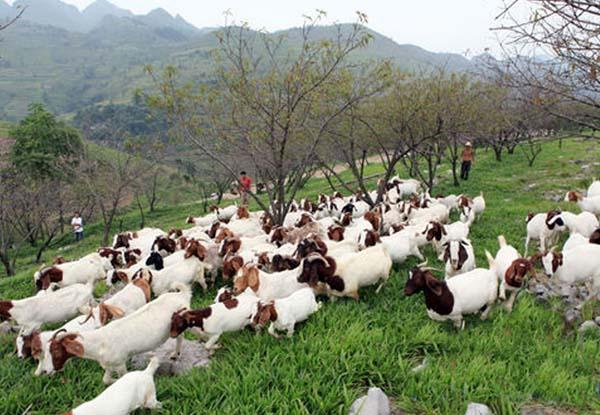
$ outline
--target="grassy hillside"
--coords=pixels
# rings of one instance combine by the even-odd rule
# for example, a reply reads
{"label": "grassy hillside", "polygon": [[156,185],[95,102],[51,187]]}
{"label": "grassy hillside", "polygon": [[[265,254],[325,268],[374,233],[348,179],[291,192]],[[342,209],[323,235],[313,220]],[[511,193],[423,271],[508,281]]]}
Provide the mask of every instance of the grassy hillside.
{"label": "grassy hillside", "polygon": [[[373,288],[363,290],[361,301],[345,300],[325,303],[323,308],[307,322],[298,326],[293,339],[277,340],[247,331],[225,335],[220,339],[224,347],[216,352],[209,368],[195,370],[182,378],[157,378],[158,399],[164,403],[162,414],[346,414],[350,404],[370,386],[380,386],[406,413],[456,415],[464,412],[469,401],[485,403],[498,415],[517,414],[524,405],[539,403],[563,409],[562,413],[599,414],[600,396],[596,391],[600,378],[600,335],[591,333],[581,340],[564,332],[561,314],[525,293],[520,297],[512,314],[495,308],[487,322],[469,317],[465,331],[458,332],[451,325],[433,322],[426,315],[422,296],[404,297],[403,289],[409,267],[416,261],[411,261],[394,270],[389,282],[378,295]],[[492,153],[479,153],[471,181],[458,188],[452,187],[448,167],[443,165],[441,181],[434,192],[477,194],[484,190],[488,207],[482,219],[473,226],[471,235],[479,264],[485,266],[484,250],[497,251],[496,235],[505,234],[509,242],[522,249],[525,232],[524,217],[528,211],[545,211],[558,205],[575,211],[576,207],[550,200],[572,188],[583,189],[600,171],[599,144],[568,140],[560,150],[557,143],[548,143],[535,166],[528,169],[526,159],[518,152],[500,164],[494,161]],[[0,337],[0,380],[4,393],[0,401],[0,413],[19,414],[30,406],[30,414],[60,413],[102,391],[102,371],[95,362],[76,360],[68,363],[65,371],[49,378],[33,378],[34,362],[16,359],[12,335]],[[159,210],[149,217],[149,224],[165,228],[182,224],[188,214],[199,214],[197,204]],[[22,297],[33,293],[31,278],[33,267],[15,278],[0,280],[0,298]],[[98,227],[89,226],[89,238],[80,246],[66,246],[61,252],[73,258],[94,249],[99,242]],[[310,181],[302,196],[314,196],[320,191],[328,191],[324,178]],[[207,295],[195,291],[194,306],[210,303],[215,291],[214,287]],[[124,217],[124,228],[135,227],[137,220],[134,213]],[[425,359],[429,363],[419,374],[410,371]],[[585,312],[587,319],[600,311],[587,308]],[[426,250],[431,263],[435,263],[433,250]],[[379,166],[371,164],[369,172],[376,172]]]}

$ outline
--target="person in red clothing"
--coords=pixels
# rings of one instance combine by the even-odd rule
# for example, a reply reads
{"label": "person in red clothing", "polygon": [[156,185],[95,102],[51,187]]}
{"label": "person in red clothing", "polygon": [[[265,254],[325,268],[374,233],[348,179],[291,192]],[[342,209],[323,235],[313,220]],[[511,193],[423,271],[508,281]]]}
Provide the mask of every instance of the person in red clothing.
{"label": "person in red clothing", "polygon": [[248,192],[250,191],[252,183],[252,178],[247,175],[245,171],[242,171],[238,180],[240,184],[239,190],[241,195],[241,201],[242,205],[247,205],[248,203]]}

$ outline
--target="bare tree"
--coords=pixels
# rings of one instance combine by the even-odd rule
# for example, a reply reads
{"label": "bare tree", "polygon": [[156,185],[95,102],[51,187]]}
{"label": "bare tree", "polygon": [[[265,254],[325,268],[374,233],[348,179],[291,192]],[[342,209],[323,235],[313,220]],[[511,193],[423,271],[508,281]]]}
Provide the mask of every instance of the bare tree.
{"label": "bare tree", "polygon": [[370,35],[362,25],[367,17],[359,13],[359,22],[353,25],[336,25],[336,35],[330,40],[318,39],[316,33],[324,17],[322,12],[314,19],[308,18],[303,27],[293,34],[300,38],[300,47],[291,48],[288,39],[284,36],[252,31],[245,26],[228,26],[218,32],[219,47],[216,57],[218,63],[214,88],[186,88],[181,86],[174,69],[170,69],[159,79],[149,67],[160,94],[149,99],[150,103],[165,109],[170,117],[178,134],[223,168],[231,178],[237,177],[241,166],[249,166],[247,170],[256,176],[265,186],[268,203],[264,203],[253,191],[249,193],[262,209],[273,211],[275,221],[281,223],[295,195],[306,180],[307,173],[313,166],[313,160],[330,124],[355,104],[377,92],[381,79],[377,67],[352,83],[343,82],[353,73],[360,72],[359,64],[348,59],[350,54],[368,43]]}
{"label": "bare tree", "polygon": [[[514,0],[506,2],[504,11],[498,16],[499,26],[494,28],[505,36],[503,40],[508,66],[502,78],[505,84],[519,88],[525,87],[537,91],[532,102],[550,114],[594,131],[600,127],[600,83],[598,76],[600,60],[600,5],[596,0]],[[530,10],[530,15],[525,15],[521,10],[526,7]],[[575,106],[584,110],[574,111],[567,110]],[[538,58],[543,54],[547,58]],[[587,137],[595,137],[592,133]]]}
{"label": "bare tree", "polygon": [[86,190],[93,198],[94,203],[99,211],[103,226],[103,232],[102,245],[108,245],[115,217],[122,206],[129,203],[128,199],[135,196],[134,189],[137,181],[142,175],[144,164],[139,162],[134,154],[120,152],[97,160],[90,160],[82,161],[81,166],[80,179],[84,183]]}

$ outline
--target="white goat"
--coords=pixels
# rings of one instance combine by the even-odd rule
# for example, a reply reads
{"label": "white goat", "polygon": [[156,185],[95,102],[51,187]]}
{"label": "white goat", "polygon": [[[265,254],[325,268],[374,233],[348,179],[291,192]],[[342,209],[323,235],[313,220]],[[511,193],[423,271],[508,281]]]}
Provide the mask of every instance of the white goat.
{"label": "white goat", "polygon": [[549,277],[554,277],[562,284],[571,284],[583,281],[591,280],[593,283],[593,288],[590,297],[597,293],[600,288],[600,245],[591,244],[577,246],[567,251],[559,252],[552,251],[546,254],[542,259],[542,264],[545,274]]}
{"label": "white goat", "polygon": [[217,343],[219,338],[223,333],[239,331],[243,329],[251,323],[251,317],[256,304],[258,303],[259,299],[249,287],[239,295],[234,297],[230,296],[223,297],[224,291],[217,298],[218,302],[208,307],[196,310],[180,311],[172,316],[170,337],[177,337],[187,329],[193,327],[192,331],[206,341],[205,346],[207,350],[215,349],[220,347]]}
{"label": "white goat", "polygon": [[160,409],[162,405],[156,398],[156,391],[154,381],[154,375],[160,364],[158,357],[153,357],[150,361],[146,369],[142,371],[134,371],[126,374],[105,390],[96,398],[88,402],[82,404],[65,415],[127,415],[139,408],[154,409]]}
{"label": "white goat", "polygon": [[270,322],[268,333],[275,338],[280,338],[276,331],[277,330],[285,331],[288,338],[292,337],[294,332],[295,324],[307,320],[309,316],[319,310],[321,303],[317,303],[314,292],[311,288],[304,288],[295,292],[286,298],[278,299],[270,303],[266,303],[260,302],[256,303],[252,318],[252,322],[255,327],[261,327]]}
{"label": "white goat", "polygon": [[444,248],[443,259],[445,263],[445,278],[449,279],[457,275],[465,273],[475,269],[476,263],[474,251],[471,242],[467,239],[446,241],[442,246]]}
{"label": "white goat", "polygon": [[91,281],[86,284],[75,284],[65,288],[53,291],[54,285],[47,290],[39,292],[36,296],[25,298],[20,300],[4,301],[0,301],[0,320],[14,320],[21,329],[21,334],[30,334],[32,331],[37,330],[45,323],[57,323],[62,322],[75,316],[80,310],[85,305],[92,301],[93,297],[93,290],[94,286]]}
{"label": "white goat", "polygon": [[[74,356],[97,361],[105,371],[103,378],[103,383],[113,383],[112,373],[116,372],[120,377],[127,372],[126,363],[130,356],[153,350],[165,342],[169,337],[172,314],[184,308],[189,308],[191,297],[191,290],[183,284],[176,283],[173,288],[180,291],[165,293],[132,314],[96,330],[83,333],[62,333],[56,336],[51,342],[50,349],[52,358],[45,362],[43,372],[49,374],[62,369],[67,359]],[[177,341],[176,355],[180,353],[181,337]]]}
{"label": "white goat", "polygon": [[[457,328],[464,329],[464,315],[477,313],[483,310],[481,317],[482,321],[486,319],[498,295],[498,280],[495,270],[478,268],[445,281],[441,281],[435,278],[429,269],[425,268],[415,267],[410,272],[404,291],[405,295],[409,296],[424,290],[428,315],[432,320],[439,321],[451,320]],[[490,267],[493,268],[494,259],[487,251],[486,254]]]}
{"label": "white goat", "polygon": [[550,219],[547,223],[550,226],[555,225],[560,231],[566,227],[570,233],[579,233],[585,237],[589,238],[594,231],[600,226],[599,222],[595,215],[589,212],[583,212],[579,214],[575,214],[570,212],[562,212]]}

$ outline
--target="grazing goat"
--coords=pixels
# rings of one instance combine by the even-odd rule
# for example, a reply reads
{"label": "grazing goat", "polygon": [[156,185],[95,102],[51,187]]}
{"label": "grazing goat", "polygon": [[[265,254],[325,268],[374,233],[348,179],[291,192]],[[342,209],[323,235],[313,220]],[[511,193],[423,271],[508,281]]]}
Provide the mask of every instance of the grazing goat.
{"label": "grazing goat", "polygon": [[240,294],[249,288],[262,300],[267,301],[286,297],[298,290],[308,285],[298,281],[299,269],[294,269],[270,274],[263,271],[259,270],[257,265],[244,265],[238,272],[233,282],[234,293]]}
{"label": "grazing goat", "polygon": [[35,296],[19,300],[5,301],[0,301],[0,321],[14,320],[21,329],[21,334],[30,334],[32,331],[37,330],[45,323],[59,323],[75,316],[81,310],[79,309],[93,300],[93,290],[94,286],[91,281],[86,284],[75,284],[65,288],[54,291],[52,291],[53,285],[47,290],[41,291]]}
{"label": "grazing goat", "polygon": [[[482,311],[481,320],[486,319],[497,297],[498,291],[498,280],[495,270],[479,268],[457,276],[451,279],[443,281],[436,279],[429,268],[423,268],[426,263],[411,269],[404,291],[405,296],[410,296],[422,291],[424,292],[428,316],[435,321],[442,321],[451,320],[457,328],[464,329],[464,315],[477,313]],[[493,268],[493,258],[487,251],[486,254],[490,267]]]}
{"label": "grazing goat", "polygon": [[286,298],[278,299],[272,302],[266,303],[259,301],[255,306],[255,310],[252,317],[252,324],[254,328],[261,327],[270,322],[270,326],[268,332],[273,338],[280,338],[276,330],[286,331],[287,338],[291,338],[294,332],[295,324],[307,320],[309,316],[319,310],[321,303],[317,303],[314,292],[311,288],[304,288],[295,292]]}
{"label": "grazing goat", "polygon": [[590,297],[598,293],[600,286],[600,245],[592,244],[585,244],[573,248],[567,251],[559,252],[551,251],[542,257],[542,266],[546,276],[555,278],[562,284],[571,284],[583,281],[591,280],[593,283],[593,288]]}
{"label": "grazing goat", "polygon": [[[112,373],[116,372],[120,377],[127,372],[126,363],[130,356],[153,350],[165,342],[169,337],[172,314],[181,309],[189,308],[191,297],[191,291],[183,284],[177,283],[172,287],[180,291],[166,293],[141,308],[132,314],[99,329],[83,333],[59,333],[50,343],[50,349],[51,359],[44,363],[43,373],[50,374],[62,369],[69,358],[76,357],[97,361],[104,370],[103,383],[108,384],[113,382]],[[179,355],[182,339],[178,338],[175,356]]]}
{"label": "grazing goat", "polygon": [[389,276],[392,265],[392,259],[383,245],[377,245],[353,254],[348,254],[338,258],[324,257],[319,254],[312,254],[304,260],[301,273],[298,278],[299,282],[307,283],[313,288],[320,290],[319,283],[326,291],[330,297],[349,297],[359,300],[359,289],[382,281],[376,291],[378,293]]}
{"label": "grazing goat", "polygon": [[595,215],[589,212],[583,212],[579,214],[575,214],[570,212],[561,212],[545,222],[549,228],[555,227],[560,231],[566,227],[570,233],[579,233],[584,236],[589,238],[592,234],[600,225],[598,220]]}
{"label": "grazing goat", "polygon": [[206,341],[205,346],[207,350],[215,349],[220,347],[217,343],[221,334],[228,332],[240,331],[250,324],[252,313],[259,299],[251,289],[247,289],[236,297],[230,296],[228,291],[221,292],[217,298],[219,301],[208,307],[196,310],[180,311],[173,313],[171,320],[170,337],[177,337],[188,328],[197,328],[194,332]]}
{"label": "grazing goat", "polygon": [[571,191],[566,194],[565,201],[572,202],[576,202],[582,211],[586,212],[590,212],[596,216],[600,215],[600,195],[596,196],[591,196],[585,197],[577,192]]}
{"label": "grazing goat", "polygon": [[84,315],[75,318],[56,330],[41,332],[34,331],[28,339],[26,335],[23,339],[23,354],[27,356],[26,344],[29,340],[31,347],[29,354],[40,361],[34,374],[38,376],[42,374],[46,359],[52,359],[49,348],[50,340],[59,332],[65,331],[70,332],[84,332],[94,330],[103,326],[111,321],[131,314],[149,302],[150,302],[150,286],[145,280],[136,280],[122,289],[109,299],[88,311],[84,310]]}
{"label": "grazing goat", "polygon": [[112,270],[115,266],[115,258],[119,258],[120,252],[105,248],[98,253],[89,255],[77,261],[67,262],[42,269],[34,274],[34,281],[38,290],[45,290],[53,283],[60,287],[64,287],[76,284],[84,284],[88,282],[94,282],[105,278],[107,271]]}

